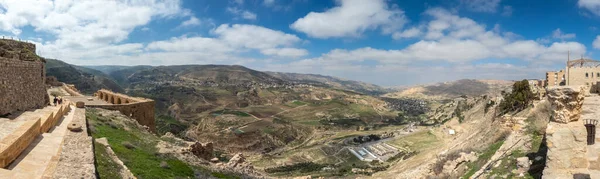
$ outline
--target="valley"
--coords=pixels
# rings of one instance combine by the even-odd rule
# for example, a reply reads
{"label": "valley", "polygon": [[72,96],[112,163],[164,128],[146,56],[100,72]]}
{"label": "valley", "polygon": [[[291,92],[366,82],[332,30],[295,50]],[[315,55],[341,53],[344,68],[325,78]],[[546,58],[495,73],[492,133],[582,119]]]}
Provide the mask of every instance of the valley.
{"label": "valley", "polygon": [[[156,103],[156,125],[158,135],[173,136],[189,142],[211,143],[213,151],[212,156],[226,162],[236,155],[244,155],[252,170],[234,170],[233,175],[253,173],[263,177],[291,177],[302,176],[323,177],[361,177],[387,178],[391,176],[405,178],[420,178],[428,176],[451,176],[462,175],[469,172],[464,170],[439,172],[435,169],[436,163],[445,161],[443,156],[462,151],[474,154],[485,150],[507,137],[511,129],[496,127],[504,124],[498,118],[498,102],[503,98],[502,94],[510,89],[512,82],[497,81],[464,80],[427,86],[419,86],[392,93],[379,92],[382,96],[361,93],[366,89],[384,89],[367,86],[356,91],[358,83],[351,85],[333,85],[322,81],[323,77],[310,81],[304,75],[295,79],[299,74],[287,75],[283,79],[284,73],[265,73],[240,66],[206,65],[190,65],[186,66],[136,67],[94,67],[103,70],[130,95],[153,99]],[[201,164],[209,168],[216,168],[211,164]]]}

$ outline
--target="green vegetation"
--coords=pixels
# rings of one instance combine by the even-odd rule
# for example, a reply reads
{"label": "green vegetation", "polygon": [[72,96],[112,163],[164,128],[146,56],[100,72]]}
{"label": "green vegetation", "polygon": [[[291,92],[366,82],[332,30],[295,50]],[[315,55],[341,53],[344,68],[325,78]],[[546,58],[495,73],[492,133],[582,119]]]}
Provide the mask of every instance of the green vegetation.
{"label": "green vegetation", "polygon": [[163,135],[168,132],[170,132],[175,135],[178,136],[189,127],[188,124],[183,123],[174,118],[170,116],[164,115],[159,115],[156,120],[156,122],[157,130],[158,134]]}
{"label": "green vegetation", "polygon": [[314,162],[304,162],[302,163],[298,163],[290,165],[287,165],[270,168],[265,169],[265,172],[270,173],[283,173],[281,172],[291,173],[295,172],[304,173],[312,172],[321,170],[322,168],[326,166],[327,165],[312,163]]}
{"label": "green vegetation", "polygon": [[[185,163],[171,156],[163,155],[159,155],[155,147],[159,139],[155,136],[134,130],[125,130],[120,127],[111,127],[114,126],[119,126],[110,118],[103,116],[99,116],[89,110],[86,114],[87,120],[95,127],[91,135],[95,138],[99,138],[106,137],[111,147],[115,153],[131,171],[137,178],[162,178],[189,177],[194,177],[194,171]],[[159,166],[163,160],[168,164],[169,168],[163,168]],[[129,147],[126,145],[122,145],[129,143],[136,147],[134,148]]]}
{"label": "green vegetation", "polygon": [[484,150],[478,157],[477,161],[468,163],[467,165],[469,169],[469,170],[462,178],[468,179],[469,178],[473,175],[487,163],[487,162],[496,152],[502,145],[503,145],[504,141],[503,139],[494,143]]}
{"label": "green vegetation", "polygon": [[235,115],[241,117],[248,117],[251,115],[249,114],[244,112],[233,110],[223,109],[225,110],[220,110],[211,112],[212,115],[216,116],[226,114],[230,114]]}
{"label": "green vegetation", "polygon": [[238,179],[241,178],[233,175],[217,172],[213,172],[210,174],[214,177],[221,179]]}
{"label": "green vegetation", "polygon": [[504,100],[500,102],[499,106],[500,112],[501,110],[500,116],[509,112],[515,112],[520,111],[528,107],[532,102],[534,98],[534,95],[530,88],[529,84],[527,80],[524,80],[513,83],[512,93],[504,93]]}
{"label": "green vegetation", "polygon": [[107,153],[106,149],[103,145],[96,142],[95,141],[94,148],[96,160],[96,168],[101,179],[102,178],[122,178],[119,174],[122,168],[110,158],[108,153]]}
{"label": "green vegetation", "polygon": [[489,100],[487,104],[486,102],[486,105],[484,109],[484,113],[487,113],[488,112],[490,107],[494,106],[496,104],[495,101],[491,100]]}
{"label": "green vegetation", "polygon": [[363,126],[367,124],[363,121],[359,119],[350,119],[342,118],[344,119],[326,120],[321,120],[320,123],[324,125],[332,125],[340,127],[346,127],[359,126]]}

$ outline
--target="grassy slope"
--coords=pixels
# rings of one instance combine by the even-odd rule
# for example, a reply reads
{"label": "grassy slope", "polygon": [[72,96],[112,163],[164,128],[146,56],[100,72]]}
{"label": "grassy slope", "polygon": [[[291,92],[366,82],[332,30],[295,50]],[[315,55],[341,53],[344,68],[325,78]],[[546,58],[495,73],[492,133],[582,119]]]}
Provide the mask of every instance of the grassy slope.
{"label": "grassy slope", "polygon": [[[98,116],[92,112],[87,112],[86,116],[94,128],[92,135],[95,138],[107,137],[108,141],[115,153],[125,164],[135,176],[142,178],[163,178],[186,177],[190,177],[194,176],[194,172],[191,167],[171,156],[166,156],[156,155],[157,151],[155,147],[160,139],[155,136],[135,130],[123,131],[123,126],[119,126],[106,117]],[[171,167],[167,168],[163,168],[159,166],[162,161],[165,161]],[[125,143],[131,143],[136,148],[130,149],[126,147]]]}

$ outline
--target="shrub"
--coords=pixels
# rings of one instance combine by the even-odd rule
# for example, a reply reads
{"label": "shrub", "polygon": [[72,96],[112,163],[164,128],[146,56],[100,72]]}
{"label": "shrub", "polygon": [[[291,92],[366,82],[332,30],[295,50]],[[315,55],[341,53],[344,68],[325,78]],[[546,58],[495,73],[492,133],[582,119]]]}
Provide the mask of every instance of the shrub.
{"label": "shrub", "polygon": [[504,92],[504,100],[500,102],[499,106],[500,112],[500,116],[509,112],[515,112],[520,111],[528,107],[532,102],[535,96],[531,90],[529,84],[527,80],[523,80],[514,83],[513,85],[512,92],[508,93]]}

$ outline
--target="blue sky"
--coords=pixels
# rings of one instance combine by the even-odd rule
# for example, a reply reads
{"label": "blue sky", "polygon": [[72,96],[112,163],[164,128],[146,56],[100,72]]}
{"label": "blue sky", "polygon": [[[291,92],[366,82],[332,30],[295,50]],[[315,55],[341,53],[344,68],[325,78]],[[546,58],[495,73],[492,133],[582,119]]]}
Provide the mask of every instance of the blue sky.
{"label": "blue sky", "polygon": [[455,80],[464,78],[517,80],[527,78],[544,78],[544,71],[563,69],[569,50],[572,58],[600,59],[600,0],[546,0],[542,1],[474,0],[281,0],[153,0],[139,1],[117,0],[106,1],[100,0],[34,0],[0,1],[0,34],[6,37],[24,39],[37,44],[38,54],[79,65],[169,65],[192,64],[239,64],[258,70],[321,74],[368,82],[384,86],[410,85]]}

